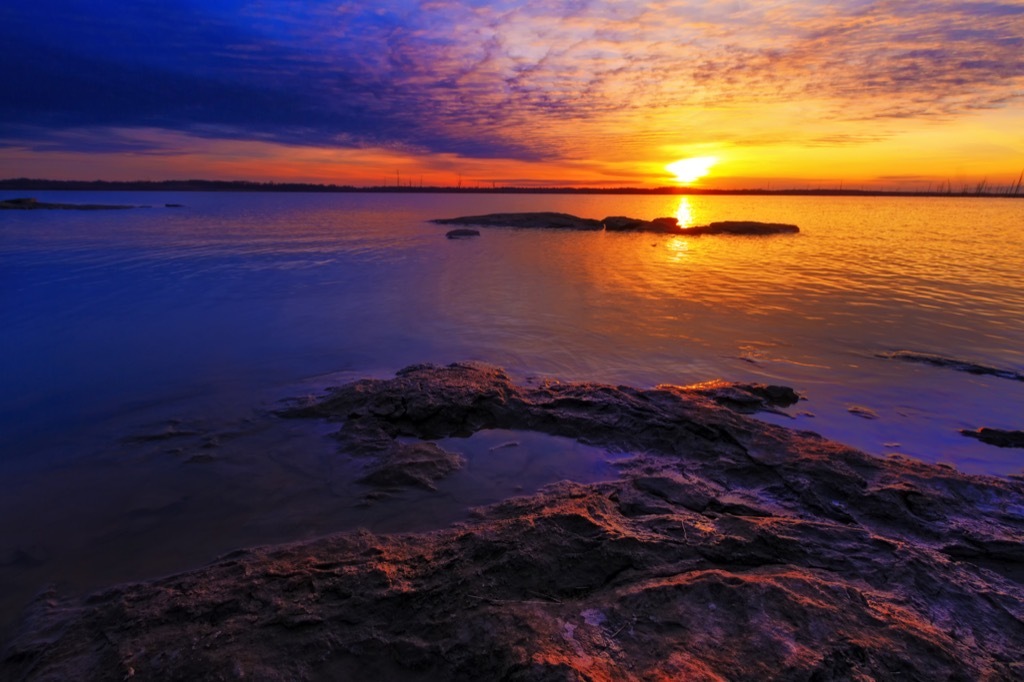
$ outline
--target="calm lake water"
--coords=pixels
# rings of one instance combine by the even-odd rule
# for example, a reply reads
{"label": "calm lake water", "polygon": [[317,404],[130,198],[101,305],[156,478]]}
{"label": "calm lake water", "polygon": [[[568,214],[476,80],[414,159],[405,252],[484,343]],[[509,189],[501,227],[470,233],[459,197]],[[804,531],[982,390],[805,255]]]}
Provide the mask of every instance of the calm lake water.
{"label": "calm lake water", "polygon": [[[0,621],[46,579],[72,590],[192,566],[234,546],[303,537],[361,524],[381,531],[445,524],[474,505],[565,476],[607,476],[609,466],[574,443],[537,437],[513,472],[488,465],[492,442],[466,443],[467,468],[435,493],[411,493],[369,510],[356,506],[359,491],[337,459],[326,425],[273,422],[264,415],[277,401],[362,376],[385,376],[410,363],[479,360],[503,366],[519,378],[542,375],[644,386],[722,379],[790,384],[808,398],[776,422],[818,432],[876,454],[900,453],[978,473],[1003,475],[1024,470],[1023,451],[998,449],[959,435],[959,428],[1024,428],[1024,383],[877,358],[879,352],[908,348],[1024,371],[1024,202],[998,199],[898,198],[86,193],[38,192],[40,200],[153,205],[128,211],[0,212],[0,594]],[[484,229],[477,239],[452,241],[429,218],[492,212],[550,210],[586,215],[676,216],[686,225],[737,218],[797,223],[800,235],[767,237],[681,236]],[[849,411],[855,405],[875,412],[868,420]]]}

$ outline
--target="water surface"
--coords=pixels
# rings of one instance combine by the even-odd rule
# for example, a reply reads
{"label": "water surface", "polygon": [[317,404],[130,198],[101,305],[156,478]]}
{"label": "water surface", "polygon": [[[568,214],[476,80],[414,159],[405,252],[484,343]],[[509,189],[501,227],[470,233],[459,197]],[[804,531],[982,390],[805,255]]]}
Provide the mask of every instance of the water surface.
{"label": "water surface", "polygon": [[[447,524],[487,498],[465,492],[482,488],[499,498],[515,490],[500,462],[475,467],[440,493],[410,493],[368,511],[324,424],[273,421],[265,413],[280,400],[361,376],[385,376],[410,363],[478,360],[503,366],[519,379],[542,375],[645,386],[722,378],[790,384],[808,398],[775,422],[810,429],[879,455],[900,453],[978,473],[1003,475],[1023,469],[1020,450],[1001,450],[961,436],[958,428],[1023,428],[1024,383],[877,358],[875,353],[904,349],[948,355],[1022,371],[1024,361],[1024,202],[961,198],[517,196],[200,193],[41,193],[40,200],[152,205],[127,212],[0,212],[0,519],[0,587],[9,610],[46,579],[76,589],[188,567],[242,543],[282,541],[361,525],[380,530]],[[490,212],[556,209],[587,217],[675,215],[686,225],[738,218],[797,223],[801,234],[775,237],[681,236],[485,229],[479,239],[452,241],[429,218]],[[517,452],[533,468],[516,473],[532,486],[561,477],[590,478],[604,466],[601,454],[560,451],[537,442]],[[855,405],[875,412],[871,421],[849,411]],[[471,460],[486,462],[487,448]]]}

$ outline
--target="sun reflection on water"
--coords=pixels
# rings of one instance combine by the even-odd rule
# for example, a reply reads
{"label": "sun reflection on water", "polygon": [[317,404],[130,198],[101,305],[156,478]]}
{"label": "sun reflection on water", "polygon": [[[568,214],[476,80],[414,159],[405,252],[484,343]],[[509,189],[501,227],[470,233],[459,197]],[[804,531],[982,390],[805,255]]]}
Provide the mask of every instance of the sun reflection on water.
{"label": "sun reflection on water", "polygon": [[679,205],[676,212],[676,216],[681,227],[686,228],[694,226],[695,221],[692,204],[689,197],[680,197]]}
{"label": "sun reflection on water", "polygon": [[668,258],[669,262],[676,263],[684,261],[690,256],[689,251],[689,241],[681,237],[672,237],[665,245],[669,254]]}

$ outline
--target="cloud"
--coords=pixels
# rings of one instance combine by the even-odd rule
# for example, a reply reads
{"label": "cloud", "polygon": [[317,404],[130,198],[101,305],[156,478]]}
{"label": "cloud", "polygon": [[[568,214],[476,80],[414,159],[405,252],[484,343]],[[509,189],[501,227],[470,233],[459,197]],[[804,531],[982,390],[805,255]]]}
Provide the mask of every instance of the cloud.
{"label": "cloud", "polygon": [[162,128],[200,136],[312,146],[387,147],[480,158],[583,159],[608,153],[620,160],[655,146],[714,135],[722,143],[759,137],[789,142],[855,144],[876,139],[880,132],[841,132],[829,126],[951,118],[1018,101],[1024,84],[1024,8],[1019,3],[940,0],[748,3],[720,0],[664,0],[639,4],[622,0],[593,0],[325,2],[140,0],[132,3],[16,0],[4,10],[0,24],[0,53],[10,96],[0,103],[0,119],[7,139],[39,147],[95,145],[73,131],[88,128]]}

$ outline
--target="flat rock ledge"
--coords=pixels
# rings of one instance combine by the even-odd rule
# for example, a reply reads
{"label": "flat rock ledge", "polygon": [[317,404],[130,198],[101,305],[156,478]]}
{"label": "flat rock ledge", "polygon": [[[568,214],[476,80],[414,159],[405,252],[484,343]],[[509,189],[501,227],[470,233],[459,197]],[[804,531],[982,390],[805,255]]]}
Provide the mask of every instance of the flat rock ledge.
{"label": "flat rock ledge", "polygon": [[583,218],[569,214],[550,212],[529,212],[525,213],[501,213],[438,219],[432,220],[435,224],[528,228],[626,232],[649,232],[688,235],[723,234],[748,235],[790,234],[799,232],[797,225],[751,221],[721,221],[702,226],[681,227],[676,218],[668,217],[646,220],[622,216],[607,217],[602,220]]}
{"label": "flat rock ledge", "polygon": [[648,389],[551,381],[517,385],[499,368],[473,364],[407,367],[390,380],[360,380],[287,411],[288,416],[337,420],[343,437],[378,446],[404,438],[462,437],[486,428],[530,429],[633,453],[615,480],[587,485],[565,482],[476,511],[470,521],[432,533],[383,535],[355,531],[301,543],[236,551],[199,570],[74,599],[43,593],[0,655],[0,679],[518,680],[1020,680],[1024,673],[1024,480],[970,476],[901,457],[879,459],[812,434],[766,424],[743,414],[791,403],[796,394],[781,387],[716,384]]}

